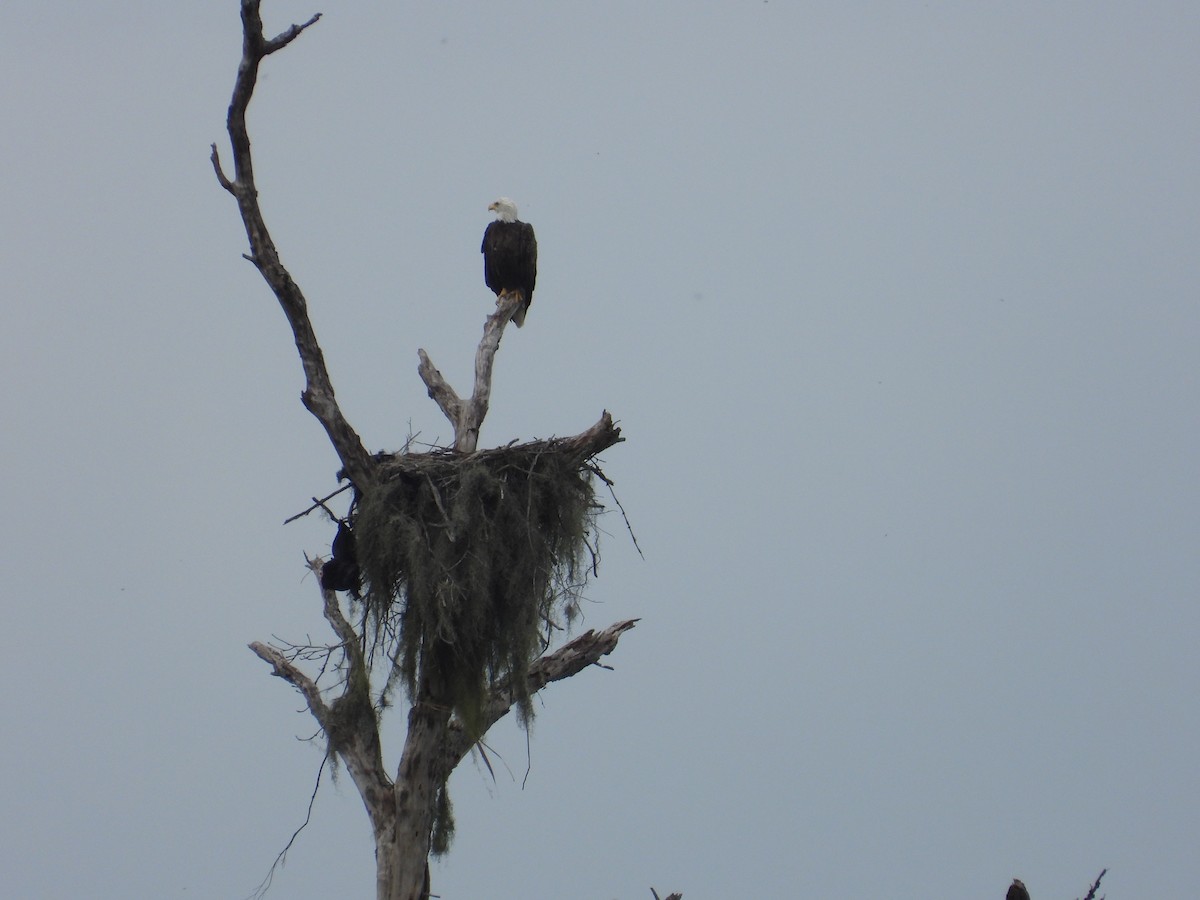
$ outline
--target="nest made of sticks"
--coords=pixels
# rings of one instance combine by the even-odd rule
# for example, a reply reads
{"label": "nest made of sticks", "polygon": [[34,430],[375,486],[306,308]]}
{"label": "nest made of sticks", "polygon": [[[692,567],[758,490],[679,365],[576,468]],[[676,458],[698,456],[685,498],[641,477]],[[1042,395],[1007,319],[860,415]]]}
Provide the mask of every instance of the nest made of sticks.
{"label": "nest made of sticks", "polygon": [[588,574],[596,567],[595,520],[601,508],[594,497],[591,464],[573,447],[554,441],[540,441],[459,456],[450,453],[402,454],[381,459],[376,484],[359,494],[352,517],[359,561],[364,581],[368,620],[376,646],[383,645],[412,697],[418,675],[433,678],[468,728],[477,725],[489,687],[505,679],[525,721],[532,715],[525,675],[530,663],[546,647],[550,629],[571,622]]}

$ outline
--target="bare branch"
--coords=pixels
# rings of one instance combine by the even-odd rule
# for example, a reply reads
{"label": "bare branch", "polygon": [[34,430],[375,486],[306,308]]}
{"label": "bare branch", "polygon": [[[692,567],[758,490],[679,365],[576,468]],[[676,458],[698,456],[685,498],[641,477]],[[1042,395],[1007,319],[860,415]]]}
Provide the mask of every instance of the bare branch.
{"label": "bare branch", "polygon": [[1094,900],[1098,891],[1101,881],[1107,872],[1107,868],[1103,868],[1095,881],[1091,886],[1087,894],[1085,895],[1084,900]]}
{"label": "bare branch", "polygon": [[428,389],[429,395],[438,405],[454,427],[457,435],[457,424],[461,415],[462,401],[432,362],[424,349],[418,349],[419,362],[418,372]]}
{"label": "bare branch", "polygon": [[324,729],[329,716],[329,711],[316,684],[303,672],[297,667],[278,649],[262,642],[254,641],[248,647],[262,659],[273,667],[273,675],[283,678],[299,690],[304,696],[311,712]]}
{"label": "bare branch", "polygon": [[493,365],[503,332],[521,301],[520,294],[504,294],[497,304],[496,310],[485,321],[484,332],[476,353],[473,393],[469,400],[463,401],[434,366],[424,349],[418,351],[420,361],[418,372],[428,388],[430,397],[435,400],[454,428],[454,450],[466,454],[476,451],[480,430],[489,408]]}
{"label": "bare branch", "polygon": [[497,309],[485,322],[484,333],[476,353],[474,385],[466,420],[462,422],[462,434],[456,434],[456,447],[460,452],[469,453],[476,449],[480,430],[489,408],[493,366],[495,357],[505,328],[512,319],[514,310],[522,301],[519,295],[504,295],[497,305]]}
{"label": "bare branch", "polygon": [[588,429],[571,437],[556,440],[558,447],[573,453],[582,462],[624,440],[621,436],[620,428],[615,425],[610,413],[604,409],[599,420]]}
{"label": "bare branch", "polygon": [[256,84],[259,66],[264,57],[283,48],[319,19],[319,14],[302,25],[295,25],[275,38],[265,40],[259,0],[242,0],[243,53],[230,104],[227,121],[234,161],[234,178],[230,179],[221,166],[217,150],[214,144],[211,158],[219,184],[236,198],[251,247],[251,259],[275,294],[291,326],[306,379],[302,400],[305,406],[322,424],[341,461],[347,478],[359,486],[369,483],[373,470],[372,461],[360,438],[345,418],[338,405],[327,369],[308,314],[304,295],[281,261],[260,209],[253,173],[253,162],[246,120],[246,112]]}
{"label": "bare branch", "polygon": [[214,168],[216,176],[221,186],[236,197],[236,191],[233,183],[228,178],[221,167],[218,150],[216,143],[211,144],[211,152],[210,159]]}
{"label": "bare branch", "polygon": [[318,21],[321,17],[322,13],[316,13],[308,21],[301,25],[293,25],[286,31],[266,42],[264,50],[264,55],[268,55],[281,49],[297,37],[303,31]]}
{"label": "bare branch", "polygon": [[[557,650],[542,657],[530,666],[528,676],[529,694],[536,693],[551,683],[568,678],[596,663],[615,649],[621,634],[634,627],[638,620],[632,619],[619,622],[599,632],[589,630]],[[446,772],[450,772],[470,750],[475,742],[460,722],[450,722],[446,745],[447,763]],[[510,712],[514,702],[512,691],[500,684],[493,692],[491,698],[484,706],[481,734]]]}
{"label": "bare branch", "polygon": [[284,520],[283,524],[285,525],[304,517],[310,513],[317,509],[324,509],[336,522],[336,517],[331,514],[325,505],[329,500],[338,495],[351,488],[353,485],[343,485],[322,498],[312,497],[313,504],[302,512],[294,515]]}

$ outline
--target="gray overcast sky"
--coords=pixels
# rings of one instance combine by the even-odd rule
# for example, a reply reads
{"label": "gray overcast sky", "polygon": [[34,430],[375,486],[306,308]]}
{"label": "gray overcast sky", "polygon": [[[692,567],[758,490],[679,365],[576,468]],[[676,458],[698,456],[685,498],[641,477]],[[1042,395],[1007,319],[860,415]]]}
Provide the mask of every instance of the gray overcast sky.
{"label": "gray overcast sky", "polygon": [[[286,262],[307,293],[343,408],[373,449],[450,436],[414,371],[419,346],[462,388],[491,296],[483,284],[478,247],[490,200],[507,193],[539,231],[540,283],[526,327],[503,342],[484,444],[580,431],[610,408],[629,439],[604,458],[647,554],[641,562],[613,516],[586,626],[642,616],[611,662],[546,691],[530,747],[509,723],[488,738],[503,761],[497,782],[467,763],[451,783],[460,832],[433,885],[442,898],[648,898],[651,885],[689,898],[901,896],[996,899],[1020,875],[1038,900],[1080,897],[1103,865],[1110,898],[1194,896],[1200,880],[1200,611],[1197,347],[1200,343],[1200,6],[1190,3],[336,3],[266,0],[272,33],[321,9],[324,20],[266,65],[250,119],[264,209]],[[0,31],[0,260],[4,601],[0,894],[25,898],[245,898],[301,820],[321,753],[298,696],[244,647],[249,640],[324,635],[318,595],[301,555],[328,551],[327,525],[279,523],[335,484],[336,457],[298,399],[303,379],[282,314],[250,264],[235,207],[210,170],[241,49],[237,3],[13,4]],[[279,898],[370,897],[375,877],[368,821],[347,778],[326,785],[271,894]],[[394,766],[403,715],[384,729]]]}

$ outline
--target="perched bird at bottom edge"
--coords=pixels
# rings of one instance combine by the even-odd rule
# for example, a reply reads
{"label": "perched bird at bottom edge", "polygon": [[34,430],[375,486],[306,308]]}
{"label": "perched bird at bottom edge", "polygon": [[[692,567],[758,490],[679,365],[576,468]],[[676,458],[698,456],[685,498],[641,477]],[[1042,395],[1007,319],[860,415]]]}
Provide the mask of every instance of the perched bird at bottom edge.
{"label": "perched bird at bottom edge", "polygon": [[515,325],[521,328],[531,302],[537,274],[537,244],[532,225],[519,221],[516,204],[508,197],[501,197],[489,205],[488,209],[495,212],[497,218],[485,228],[481,249],[484,259],[485,284],[500,298],[505,293],[520,292],[521,302],[511,318]]}
{"label": "perched bird at bottom edge", "polygon": [[1030,895],[1023,882],[1019,879],[1014,878],[1012,885],[1009,888],[1006,896],[1006,900],[1030,900]]}

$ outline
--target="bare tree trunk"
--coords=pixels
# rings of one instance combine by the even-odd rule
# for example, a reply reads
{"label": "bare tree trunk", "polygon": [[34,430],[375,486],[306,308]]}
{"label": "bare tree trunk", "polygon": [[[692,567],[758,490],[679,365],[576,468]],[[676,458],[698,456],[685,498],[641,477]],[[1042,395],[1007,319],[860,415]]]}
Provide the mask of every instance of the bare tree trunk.
{"label": "bare tree trunk", "polygon": [[[378,723],[372,706],[360,707],[363,697],[354,685],[365,671],[365,659],[355,650],[349,665],[346,692],[331,704],[326,704],[317,686],[285,652],[257,641],[249,647],[273,668],[273,673],[297,687],[346,766],[362,798],[372,824],[376,844],[377,900],[423,900],[427,895],[427,869],[437,792],[458,763],[467,755],[475,741],[461,724],[451,720],[448,707],[435,702],[427,689],[409,711],[409,729],[394,785],[387,776],[381,759]],[[583,671],[614,650],[620,635],[634,626],[637,620],[625,620],[599,632],[590,630],[533,663],[527,676],[530,694]],[[485,707],[484,731],[505,716],[513,706],[513,693],[504,685],[495,687]],[[324,591],[326,614],[336,633],[354,632],[342,616],[333,591]],[[321,563],[316,562],[313,569],[319,577]]]}
{"label": "bare tree trunk", "polygon": [[[445,743],[450,716],[450,706],[436,701],[426,683],[409,712],[408,731],[398,770],[395,791],[396,814],[392,855],[398,877],[387,900],[425,900],[425,876],[434,824],[436,798],[449,774],[442,766],[444,759],[441,751]],[[385,873],[381,865],[380,876],[382,886]],[[379,900],[386,900],[381,893]]]}

